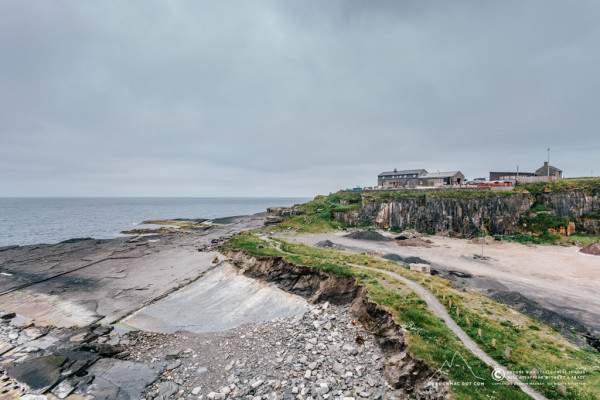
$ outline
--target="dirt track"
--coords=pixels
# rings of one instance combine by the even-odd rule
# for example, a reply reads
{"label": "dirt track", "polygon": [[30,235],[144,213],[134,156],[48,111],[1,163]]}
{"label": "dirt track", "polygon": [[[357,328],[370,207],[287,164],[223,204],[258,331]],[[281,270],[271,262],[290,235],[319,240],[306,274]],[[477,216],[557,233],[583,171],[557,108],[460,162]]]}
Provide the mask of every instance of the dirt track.
{"label": "dirt track", "polygon": [[[510,374],[508,369],[497,362],[481,349],[453,319],[449,314],[446,309],[437,299],[432,293],[419,284],[409,279],[391,271],[376,268],[363,265],[353,264],[349,264],[355,267],[379,272],[392,277],[401,281],[408,286],[424,299],[435,315],[441,318],[452,332],[457,335],[460,341],[472,352],[485,363],[496,370],[501,370],[510,382],[518,386],[526,393],[536,400],[547,400],[547,398],[534,390],[532,387],[523,382],[517,377]],[[279,252],[285,253],[277,242],[276,247]],[[381,238],[385,241],[385,238]]]}
{"label": "dirt track", "polygon": [[404,247],[392,242],[359,240],[343,237],[345,233],[329,233],[317,235],[291,237],[287,239],[313,244],[326,240],[345,247],[348,251],[365,252],[378,252],[383,255],[392,253],[405,257],[419,257],[432,263],[432,268],[447,276],[453,272],[455,278],[489,294],[517,292],[528,299],[537,302],[542,307],[563,316],[567,320],[572,319],[579,322],[596,337],[600,335],[600,258],[579,253],[577,247],[545,246],[528,246],[515,243],[495,243],[484,247],[484,255],[489,256],[488,260],[475,260],[472,255],[481,253],[481,245],[471,243],[467,240],[433,236],[427,238],[434,242],[432,247]]}

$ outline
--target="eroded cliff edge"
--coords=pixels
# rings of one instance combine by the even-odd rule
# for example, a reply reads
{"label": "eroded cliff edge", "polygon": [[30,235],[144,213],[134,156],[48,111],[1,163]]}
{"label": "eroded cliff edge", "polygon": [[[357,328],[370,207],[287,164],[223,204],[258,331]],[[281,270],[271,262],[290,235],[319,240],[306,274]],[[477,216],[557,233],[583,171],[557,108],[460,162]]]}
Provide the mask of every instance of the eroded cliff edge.
{"label": "eroded cliff edge", "polygon": [[329,274],[312,267],[292,264],[280,257],[263,257],[249,254],[241,249],[227,252],[233,263],[245,275],[276,285],[283,290],[307,298],[310,303],[328,302],[338,305],[351,305],[350,311],[355,318],[362,323],[367,330],[374,335],[386,358],[384,369],[384,377],[391,386],[405,394],[417,393],[420,399],[445,400],[448,395],[445,377],[423,360],[415,357],[408,351],[406,339],[400,327],[393,319],[392,315],[377,304],[369,300],[367,289],[363,286],[358,284],[354,278]]}

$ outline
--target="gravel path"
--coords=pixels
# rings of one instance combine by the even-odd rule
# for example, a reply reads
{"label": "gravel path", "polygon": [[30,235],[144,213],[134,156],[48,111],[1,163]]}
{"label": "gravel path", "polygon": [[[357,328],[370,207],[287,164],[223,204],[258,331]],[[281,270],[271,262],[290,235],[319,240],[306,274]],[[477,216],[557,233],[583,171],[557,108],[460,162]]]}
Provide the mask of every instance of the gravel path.
{"label": "gravel path", "polygon": [[494,368],[494,373],[505,377],[510,382],[520,387],[526,393],[536,400],[549,400],[537,392],[530,386],[523,382],[515,376],[511,374],[507,368],[501,365],[490,357],[482,350],[478,346],[455,322],[448,313],[443,305],[438,301],[436,297],[420,285],[400,275],[390,271],[354,264],[349,264],[355,267],[370,270],[382,273],[400,280],[409,286],[425,300],[436,316],[442,318],[449,328],[453,331],[469,350],[489,366]]}
{"label": "gravel path", "polygon": [[[350,266],[374,271],[382,273],[397,279],[408,285],[425,300],[436,316],[442,318],[449,328],[453,331],[469,350],[489,366],[494,368],[494,376],[504,376],[510,382],[516,385],[533,398],[537,400],[548,400],[547,398],[536,391],[530,386],[522,381],[517,377],[510,373],[508,369],[497,362],[489,356],[482,350],[478,346],[456,323],[448,313],[443,305],[438,301],[436,297],[423,287],[417,283],[396,273],[389,271],[372,267],[349,263]],[[292,254],[281,250],[279,242],[274,242],[278,251],[287,254]],[[262,238],[270,240],[267,236]]]}

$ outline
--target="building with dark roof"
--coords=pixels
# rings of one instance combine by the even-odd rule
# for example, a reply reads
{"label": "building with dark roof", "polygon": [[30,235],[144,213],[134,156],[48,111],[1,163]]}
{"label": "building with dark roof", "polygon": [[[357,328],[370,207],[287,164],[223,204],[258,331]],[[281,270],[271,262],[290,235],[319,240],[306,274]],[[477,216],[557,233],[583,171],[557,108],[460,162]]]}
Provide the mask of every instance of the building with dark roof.
{"label": "building with dark roof", "polygon": [[425,169],[401,170],[394,169],[393,171],[383,172],[378,175],[378,186],[395,188],[402,187],[415,187],[418,183],[418,178],[428,173]]}

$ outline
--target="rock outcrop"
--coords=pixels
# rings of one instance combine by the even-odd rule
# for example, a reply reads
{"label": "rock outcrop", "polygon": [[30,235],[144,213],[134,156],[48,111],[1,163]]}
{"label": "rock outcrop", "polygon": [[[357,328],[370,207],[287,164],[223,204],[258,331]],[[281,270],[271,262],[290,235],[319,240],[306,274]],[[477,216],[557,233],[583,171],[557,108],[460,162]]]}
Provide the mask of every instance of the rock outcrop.
{"label": "rock outcrop", "polygon": [[395,227],[402,230],[412,228],[418,231],[454,232],[467,235],[480,232],[482,221],[486,231],[495,234],[515,233],[521,214],[531,208],[532,202],[528,194],[516,194],[512,196],[490,196],[470,199],[451,197],[404,197],[385,202],[380,201],[376,198],[363,197],[363,209],[346,212],[333,212],[334,220],[352,225],[368,224],[381,228],[390,228]]}
{"label": "rock outcrop", "polygon": [[537,196],[536,202],[541,205],[552,209],[556,215],[563,217],[573,217],[577,218],[577,228],[582,231],[588,234],[596,234],[600,233],[600,194],[592,195],[587,194],[580,191],[567,191],[569,192],[543,193]]}
{"label": "rock outcrop", "polygon": [[521,217],[535,205],[543,206],[552,210],[550,214],[562,217],[571,217],[575,219],[572,224],[565,224],[564,229],[557,227],[552,234],[569,235],[577,230],[592,234],[600,233],[600,194],[588,195],[579,191],[567,191],[569,192],[541,193],[534,200],[529,193],[516,193],[509,195],[494,195],[471,198],[440,196],[425,196],[401,197],[385,201],[375,196],[362,196],[362,209],[340,212],[332,212],[332,216],[336,221],[352,225],[361,225],[366,224],[380,228],[414,229],[418,231],[449,232],[467,235],[480,233],[482,224],[485,232],[496,235],[511,234],[527,230],[522,225]]}

